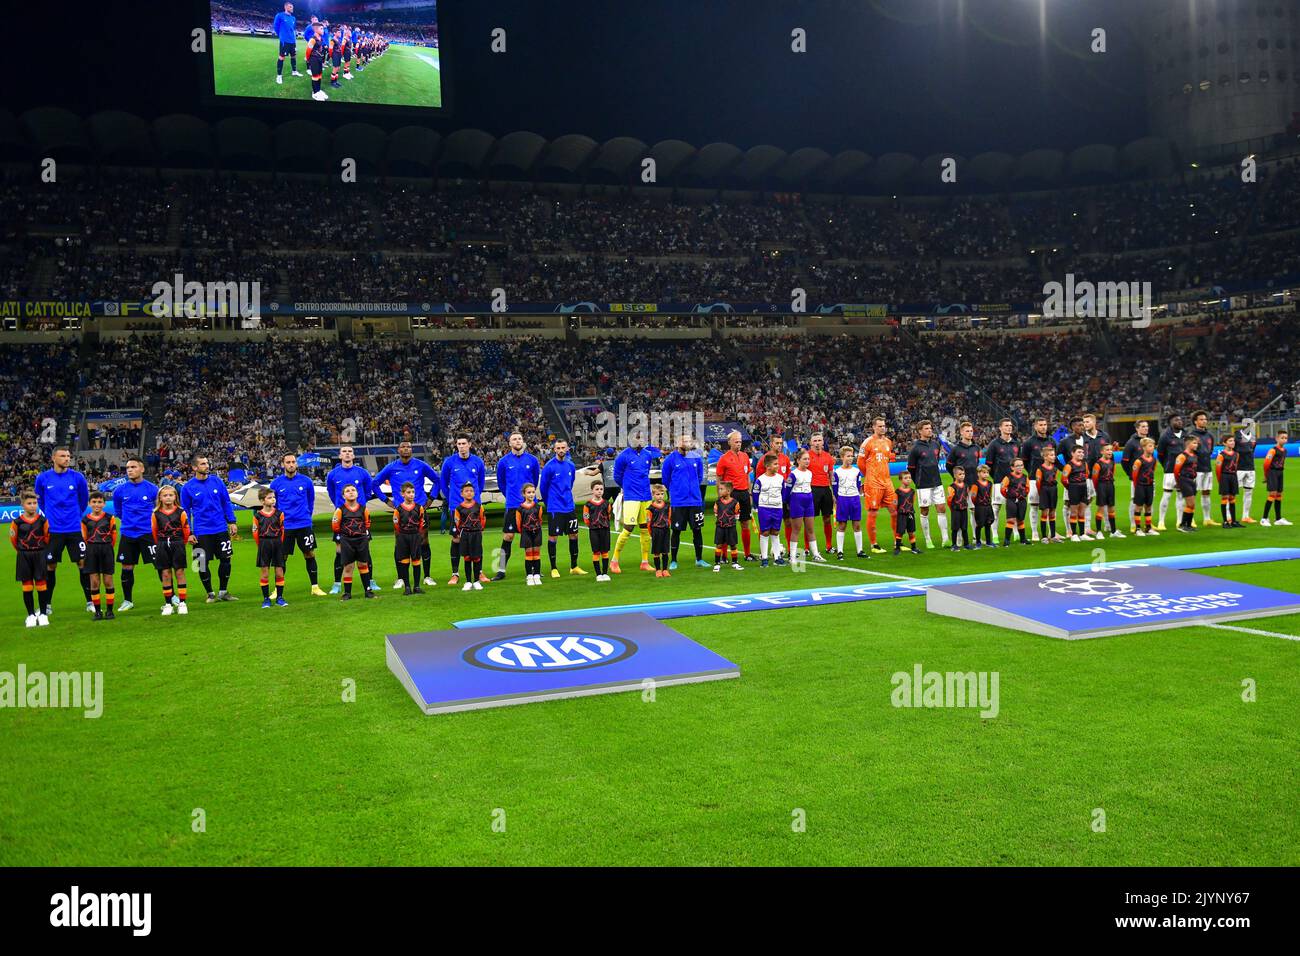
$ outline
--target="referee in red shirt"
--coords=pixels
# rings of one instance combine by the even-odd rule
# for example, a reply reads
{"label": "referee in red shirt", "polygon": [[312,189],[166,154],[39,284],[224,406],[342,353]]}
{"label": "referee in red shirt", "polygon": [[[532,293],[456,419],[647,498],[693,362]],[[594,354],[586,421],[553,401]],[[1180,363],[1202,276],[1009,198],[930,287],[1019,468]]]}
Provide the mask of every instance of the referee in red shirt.
{"label": "referee in red shirt", "polygon": [[834,511],[834,497],[831,490],[830,484],[837,460],[824,448],[824,437],[822,433],[816,433],[811,437],[810,456],[811,481],[815,516],[821,516],[827,552],[832,551],[832,527]]}

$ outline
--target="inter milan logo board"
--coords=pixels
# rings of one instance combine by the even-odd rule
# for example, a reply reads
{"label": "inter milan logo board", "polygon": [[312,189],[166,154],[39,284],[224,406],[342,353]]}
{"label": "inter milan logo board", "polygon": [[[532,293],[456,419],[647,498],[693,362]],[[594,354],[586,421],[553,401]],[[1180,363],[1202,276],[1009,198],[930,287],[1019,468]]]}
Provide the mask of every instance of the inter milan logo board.
{"label": "inter milan logo board", "polygon": [[657,687],[738,677],[739,667],[642,612],[591,617],[575,616],[543,625],[523,623],[469,629],[389,635],[386,642],[388,666],[426,714],[495,707],[551,699],[644,689],[649,680]]}
{"label": "inter milan logo board", "polygon": [[933,587],[926,592],[926,607],[929,612],[1065,639],[1076,639],[1300,612],[1300,595],[1161,567],[1129,567],[1096,571],[1069,572],[1020,580],[979,581]]}

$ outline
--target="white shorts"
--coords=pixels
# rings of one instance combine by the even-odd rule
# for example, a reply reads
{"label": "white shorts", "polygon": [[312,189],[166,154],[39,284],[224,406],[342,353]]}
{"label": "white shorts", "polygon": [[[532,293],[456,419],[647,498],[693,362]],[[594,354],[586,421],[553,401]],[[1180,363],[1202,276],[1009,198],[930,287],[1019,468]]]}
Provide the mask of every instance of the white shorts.
{"label": "white shorts", "polygon": [[1255,478],[1256,474],[1254,470],[1236,472],[1239,487],[1243,489],[1253,489],[1255,486]]}
{"label": "white shorts", "polygon": [[1196,477],[1196,486],[1198,491],[1203,491],[1208,492],[1213,490],[1213,484],[1214,476],[1212,471],[1205,471],[1207,472],[1198,473]]}
{"label": "white shorts", "polygon": [[1162,487],[1165,492],[1176,491],[1176,478],[1172,471],[1168,471],[1164,473]]}
{"label": "white shorts", "polygon": [[[995,482],[992,487],[991,504],[995,509],[1005,504],[1005,499],[1000,482]],[[1036,494],[1032,489],[1032,482],[1030,495]]]}
{"label": "white shorts", "polygon": [[1030,506],[1037,507],[1039,504],[1039,493],[1037,487],[1037,483],[1031,481],[1029,485],[1029,489],[1027,501]]}
{"label": "white shorts", "polygon": [[1096,498],[1096,491],[1093,480],[1089,478],[1086,483],[1087,493],[1087,500],[1090,502]]}
{"label": "white shorts", "polygon": [[944,487],[942,485],[931,488],[921,488],[917,490],[917,501],[920,507],[929,507],[933,505],[945,505],[946,503]]}

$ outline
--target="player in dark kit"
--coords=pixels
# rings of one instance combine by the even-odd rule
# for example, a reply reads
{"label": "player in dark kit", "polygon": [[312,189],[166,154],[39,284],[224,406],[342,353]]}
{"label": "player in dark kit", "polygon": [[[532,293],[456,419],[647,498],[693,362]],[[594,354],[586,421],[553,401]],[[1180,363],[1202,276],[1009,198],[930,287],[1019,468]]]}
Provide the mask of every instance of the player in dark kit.
{"label": "player in dark kit", "polygon": [[364,599],[373,599],[374,595],[369,587],[371,574],[370,537],[370,518],[364,504],[358,501],[358,490],[355,485],[348,484],[343,490],[344,504],[335,510],[332,524],[333,530],[340,535],[341,553],[344,565],[342,602],[351,600],[351,588],[354,570],[360,574]]}
{"label": "player in dark kit", "polygon": [[1237,520],[1236,501],[1239,490],[1238,474],[1239,464],[1239,456],[1235,449],[1235,437],[1230,435],[1224,439],[1224,447],[1218,456],[1215,465],[1215,471],[1219,487],[1222,524],[1224,528],[1241,528],[1245,525]]}
{"label": "player in dark kit", "polygon": [[541,543],[543,531],[544,506],[536,500],[537,488],[532,482],[523,485],[521,490],[523,499],[516,510],[512,524],[519,534],[521,548],[525,554],[526,585],[537,586],[542,585],[541,568]]}
{"label": "player in dark kit", "polygon": [[403,586],[403,594],[423,593],[421,587],[422,548],[426,530],[425,510],[415,502],[415,487],[410,481],[401,485],[402,502],[394,509],[394,557]]}
{"label": "player in dark kit", "polygon": [[[1019,453],[1027,465],[1027,472],[1032,473],[1037,471],[1038,464],[1043,460],[1043,450],[1047,447],[1052,448],[1052,455],[1055,460],[1055,442],[1048,434],[1047,418],[1038,415],[1032,421],[1032,431],[1029,437],[1025,439]],[[1030,526],[1031,539],[1039,541],[1042,520],[1040,503],[1034,483],[1031,481],[1030,494],[1028,501],[1028,522]]]}
{"label": "player in dark kit", "polygon": [[1272,523],[1281,526],[1290,526],[1292,522],[1282,517],[1282,501],[1284,486],[1284,471],[1287,454],[1286,446],[1288,435],[1287,431],[1283,430],[1276,433],[1276,444],[1270,448],[1264,459],[1263,468],[1268,496],[1263,517],[1259,523],[1263,526],[1270,526],[1269,517],[1271,507],[1275,511],[1276,517]]}
{"label": "player in dark kit", "polygon": [[260,582],[263,598],[262,609],[269,609],[272,605],[270,590],[271,576],[274,572],[276,593],[274,602],[279,606],[288,606],[283,596],[286,540],[285,513],[277,507],[277,497],[274,488],[262,488],[258,496],[262,507],[253,513],[252,531],[257,553],[257,564],[260,574]]}
{"label": "player in dark kit", "polygon": [[1173,471],[1179,494],[1183,497],[1184,509],[1177,531],[1188,533],[1196,531],[1193,522],[1198,476],[1198,448],[1201,440],[1189,434],[1184,440],[1184,450],[1175,460]]}
{"label": "player in dark kit", "polygon": [[1039,528],[1037,540],[1043,543],[1049,543],[1057,539],[1058,486],[1060,475],[1055,456],[1055,447],[1049,444],[1039,446],[1041,458],[1034,473],[1034,489],[1036,493]]}
{"label": "player in dark kit", "polygon": [[173,486],[164,485],[159,491],[156,508],[152,517],[152,533],[155,544],[155,567],[159,570],[164,602],[161,612],[163,616],[188,614],[186,575],[186,544],[190,536],[187,514],[179,506],[177,493]]}
{"label": "player in dark kit", "polygon": [[49,543],[49,527],[47,519],[40,513],[36,494],[32,491],[24,491],[21,496],[22,510],[12,518],[9,539],[16,552],[16,579],[21,586],[27,614],[25,627],[48,626],[46,600],[46,554]]}
{"label": "player in dark kit", "polygon": [[669,565],[672,534],[672,507],[667,503],[665,486],[657,484],[652,487],[652,499],[647,510],[647,520],[651,536],[651,551],[656,578],[670,577]]}
{"label": "player in dark kit", "polygon": [[1232,433],[1235,440],[1235,449],[1239,457],[1238,466],[1238,483],[1242,497],[1242,506],[1239,511],[1241,524],[1253,524],[1257,522],[1251,515],[1256,476],[1255,463],[1255,452],[1257,445],[1254,419],[1244,418],[1239,429]]}
{"label": "player in dark kit", "polygon": [[1140,453],[1132,462],[1129,472],[1132,482],[1132,499],[1135,511],[1135,535],[1140,536],[1158,536],[1159,532],[1153,527],[1152,518],[1155,473],[1158,460],[1155,454],[1156,442],[1148,436],[1143,438],[1140,444]]}
{"label": "player in dark kit", "polygon": [[[1136,424],[1134,434],[1127,440],[1122,451],[1121,467],[1129,481],[1133,480],[1132,468],[1135,460],[1142,455],[1142,441],[1149,436],[1149,422],[1140,420]],[[1130,533],[1135,533],[1138,529],[1136,518],[1136,503],[1130,498],[1129,508],[1130,528]]]}
{"label": "player in dark kit", "polygon": [[897,501],[897,524],[895,530],[895,555],[900,554],[902,549],[902,534],[907,533],[912,554],[920,554],[917,547],[915,514],[916,500],[916,490],[912,482],[910,472],[904,471],[900,476],[900,483],[896,493]]}
{"label": "player in dark kit", "polygon": [[948,490],[947,502],[952,515],[952,551],[957,552],[963,548],[958,539],[964,539],[964,550],[974,550],[970,540],[969,514],[971,490],[966,482],[966,473],[964,467],[958,466],[952,472],[953,480]]}
{"label": "player in dark kit", "polygon": [[589,541],[597,582],[607,582],[611,580],[608,572],[609,558],[611,547],[610,528],[612,512],[611,503],[604,496],[605,487],[602,480],[596,480],[591,487],[591,497],[583,509],[583,520],[589,531]]}
{"label": "player in dark kit", "polygon": [[1022,459],[1017,457],[1013,460],[1011,472],[1001,481],[1001,489],[1005,507],[1006,519],[1003,546],[1009,547],[1014,533],[1018,533],[1020,543],[1025,546],[1033,543],[1026,538],[1025,523],[1029,485]]}
{"label": "player in dark kit", "polygon": [[460,487],[462,498],[453,515],[453,537],[465,566],[466,581],[461,590],[466,591],[483,589],[481,578],[483,558],[483,533],[485,526],[485,515],[481,505],[477,502],[475,486],[467,481]]}
{"label": "player in dark kit", "polygon": [[992,529],[995,519],[992,503],[992,495],[993,487],[990,470],[986,464],[980,464],[976,470],[977,477],[972,489],[973,495],[975,534],[975,548],[996,547],[992,539]]}
{"label": "player in dark kit", "polygon": [[[115,589],[113,579],[117,539],[117,523],[113,516],[104,511],[105,497],[101,491],[93,491],[89,495],[90,513],[83,517],[82,525],[85,548],[81,564],[83,572],[89,579],[95,621],[114,618]],[[105,593],[101,599],[101,584]],[[106,611],[101,605],[106,605]]]}
{"label": "player in dark kit", "polygon": [[743,567],[739,562],[737,524],[740,519],[740,504],[732,495],[732,487],[729,482],[723,481],[717,484],[718,498],[714,505],[715,521],[715,553],[714,572],[720,572],[723,561],[729,557],[734,570],[743,571]]}
{"label": "player in dark kit", "polygon": [[1076,443],[1073,447],[1071,458],[1061,470],[1061,478],[1066,490],[1067,499],[1067,518],[1070,525],[1070,541],[1092,541],[1093,536],[1088,526],[1087,506],[1088,498],[1089,472],[1086,463],[1086,450],[1082,444]]}
{"label": "player in dark kit", "polygon": [[322,79],[326,54],[326,43],[323,24],[316,22],[312,24],[311,36],[307,38],[306,51],[308,72],[311,78],[312,92],[311,96],[313,100],[320,101],[328,100],[329,96],[322,88]]}
{"label": "player in dark kit", "polygon": [[1124,538],[1125,534],[1117,528],[1115,509],[1116,498],[1115,483],[1115,466],[1112,447],[1108,444],[1104,444],[1101,451],[1101,458],[1091,466],[1091,479],[1095,492],[1095,499],[1097,530],[1098,537],[1102,536],[1102,520],[1107,520],[1111,537]]}

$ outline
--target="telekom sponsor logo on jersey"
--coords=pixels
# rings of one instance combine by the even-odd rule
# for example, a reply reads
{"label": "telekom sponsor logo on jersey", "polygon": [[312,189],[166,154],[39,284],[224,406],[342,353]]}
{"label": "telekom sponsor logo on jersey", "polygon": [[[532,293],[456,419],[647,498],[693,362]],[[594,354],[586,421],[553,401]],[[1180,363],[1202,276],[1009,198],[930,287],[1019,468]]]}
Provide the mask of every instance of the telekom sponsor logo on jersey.
{"label": "telekom sponsor logo on jersey", "polygon": [[706,445],[706,430],[703,412],[681,411],[672,412],[658,411],[629,411],[626,403],[620,403],[617,413],[607,410],[596,415],[594,440],[597,446],[623,448],[633,446],[652,446],[664,449],[675,447],[678,437],[684,436],[694,440],[698,449]]}
{"label": "telekom sponsor logo on jersey", "polygon": [[1054,281],[1043,284],[1043,317],[1048,318],[1102,318],[1132,320],[1134,328],[1144,328],[1150,325],[1154,301],[1151,282],[1076,282],[1074,273],[1067,273],[1064,283]]}
{"label": "telekom sponsor logo on jersey", "polygon": [[186,281],[183,274],[177,272],[169,282],[165,280],[154,283],[151,290],[153,298],[148,309],[156,317],[180,317],[196,318],[208,316],[247,318],[260,315],[260,282],[235,281],[215,282]]}

